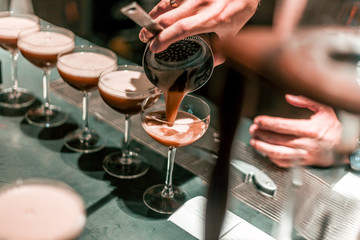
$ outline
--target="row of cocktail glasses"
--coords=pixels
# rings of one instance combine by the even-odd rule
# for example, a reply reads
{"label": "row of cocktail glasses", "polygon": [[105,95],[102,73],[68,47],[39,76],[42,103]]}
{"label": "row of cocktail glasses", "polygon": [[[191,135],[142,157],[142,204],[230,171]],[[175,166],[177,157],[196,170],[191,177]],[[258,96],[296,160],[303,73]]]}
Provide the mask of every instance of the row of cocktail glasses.
{"label": "row of cocktail glasses", "polygon": [[48,128],[63,125],[67,120],[67,115],[61,108],[50,103],[49,76],[51,69],[56,68],[63,80],[72,87],[83,92],[83,127],[72,132],[65,136],[65,144],[69,149],[79,152],[89,153],[99,151],[105,146],[105,142],[101,135],[89,127],[88,111],[89,107],[89,94],[97,89],[105,103],[115,110],[125,116],[125,126],[123,147],[122,151],[113,153],[105,157],[103,164],[104,170],[114,177],[127,179],[136,178],[142,176],[148,171],[149,165],[143,156],[130,150],[130,116],[141,113],[142,127],[154,139],[161,144],[167,146],[169,151],[166,179],[165,184],[157,185],[146,190],[143,197],[146,205],[153,210],[162,213],[172,213],[187,200],[186,194],[180,189],[172,185],[172,177],[176,148],[190,144],[196,141],[206,132],[210,119],[210,109],[204,101],[196,97],[187,95],[176,104],[177,117],[169,122],[167,118],[168,108],[169,103],[165,104],[162,92],[149,81],[141,66],[127,65],[117,66],[117,55],[109,50],[101,47],[89,45],[75,46],[75,35],[69,30],[51,25],[41,26],[38,18],[34,15],[11,12],[0,12],[0,46],[11,53],[12,72],[11,77],[13,85],[10,89],[6,89],[0,93],[0,106],[15,109],[29,107],[35,102],[35,97],[25,89],[19,87],[17,76],[17,59],[20,51],[25,58],[43,71],[43,105],[32,107],[26,112],[25,117],[29,124]]}
{"label": "row of cocktail glasses", "polygon": [[[100,74],[106,70],[119,72],[118,77],[122,78],[122,74],[128,74],[133,73],[137,85],[141,82],[148,83],[147,88],[144,93],[139,93],[141,96],[140,100],[156,92],[157,88],[143,78],[139,78],[141,75],[141,68],[130,67],[126,66],[117,69],[117,58],[116,54],[109,50],[98,46],[87,45],[75,46],[75,35],[70,31],[60,27],[47,25],[41,27],[38,19],[35,15],[12,12],[1,12],[0,19],[0,43],[2,47],[10,52],[12,57],[12,77],[13,86],[1,92],[0,105],[4,107],[16,109],[30,106],[36,98],[28,91],[18,86],[16,62],[20,51],[24,57],[37,67],[43,70],[43,105],[32,107],[25,114],[25,118],[29,124],[41,127],[56,127],[64,124],[67,120],[68,116],[61,108],[50,103],[49,80],[49,75],[51,70],[56,67],[63,80],[76,89],[83,92],[83,127],[69,134],[65,138],[65,145],[72,150],[79,152],[89,153],[101,150],[105,145],[105,139],[89,126],[88,110],[89,106],[89,96],[97,87]],[[126,176],[122,176],[119,172],[118,177],[131,178],[131,172]],[[136,84],[133,88],[134,95],[126,98],[136,97]],[[129,91],[124,84],[125,89],[119,88],[119,91]],[[107,84],[102,84],[104,89],[112,89],[106,88]],[[110,91],[101,91],[105,94]],[[125,105],[121,110],[126,110]],[[133,110],[129,115],[135,113]],[[120,111],[119,107],[116,111]]]}

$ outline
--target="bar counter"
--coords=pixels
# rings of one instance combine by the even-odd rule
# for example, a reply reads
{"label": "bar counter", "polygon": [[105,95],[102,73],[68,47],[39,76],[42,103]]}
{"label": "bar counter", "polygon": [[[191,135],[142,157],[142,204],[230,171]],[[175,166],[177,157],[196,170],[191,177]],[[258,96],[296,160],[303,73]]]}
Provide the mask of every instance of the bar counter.
{"label": "bar counter", "polygon": [[[50,77],[51,81],[51,89],[50,93],[51,103],[60,107],[69,114],[69,119],[64,125],[53,128],[40,128],[29,125],[24,118],[25,110],[19,113],[8,109],[0,108],[0,186],[13,182],[19,179],[38,178],[44,178],[62,181],[75,189],[84,200],[87,216],[86,226],[79,240],[85,240],[94,239],[98,240],[115,239],[167,239],[197,239],[168,220],[169,215],[158,214],[148,209],[142,201],[142,194],[149,186],[164,182],[166,166],[166,147],[157,144],[141,129],[138,117],[133,116],[132,147],[144,154],[152,167],[145,176],[132,180],[120,180],[106,174],[102,168],[102,161],[105,155],[119,149],[123,134],[123,130],[124,116],[113,111],[109,108],[104,110],[106,105],[99,101],[99,97],[95,91],[90,101],[90,126],[100,132],[107,140],[106,147],[99,152],[90,154],[77,153],[65,148],[63,138],[67,133],[81,125],[81,93],[67,86],[60,78],[56,69],[52,69]],[[202,175],[183,167],[188,164],[175,164],[173,184],[183,187],[189,194],[191,198],[197,196],[205,196],[208,184],[208,176],[211,169],[211,164],[198,165],[197,169],[208,172]],[[277,224],[272,218],[265,215],[249,205],[245,204],[236,197],[232,196],[229,205],[231,211],[261,230],[271,235],[274,228]],[[36,105],[42,101],[42,71],[34,66],[20,55],[18,62],[19,78],[19,86],[27,89],[37,97]],[[2,68],[3,88],[10,87],[10,54],[1,48],[0,57]],[[210,130],[197,145],[201,146],[208,139],[214,139],[216,131]],[[186,148],[178,150],[176,161],[181,161],[182,155],[188,154]],[[77,36],[76,45],[92,43]],[[118,64],[133,64],[129,61],[118,57]],[[107,116],[93,109],[97,107],[108,113],[113,119]],[[192,156],[188,159],[199,159],[199,156]],[[61,91],[68,95],[66,99],[62,96]],[[211,144],[204,144],[211,148]],[[74,91],[74,97],[70,96]]]}

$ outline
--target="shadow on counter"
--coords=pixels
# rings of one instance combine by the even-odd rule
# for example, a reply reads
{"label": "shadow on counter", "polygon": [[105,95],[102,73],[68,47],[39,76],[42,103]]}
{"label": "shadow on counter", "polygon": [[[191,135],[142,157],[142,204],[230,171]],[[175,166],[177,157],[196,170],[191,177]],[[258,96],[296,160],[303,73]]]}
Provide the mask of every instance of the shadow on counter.
{"label": "shadow on counter", "polygon": [[[147,160],[150,167],[149,171],[144,176],[133,179],[121,179],[108,175],[103,169],[102,162],[106,155],[120,150],[119,148],[111,147],[107,147],[96,153],[84,154],[80,155],[77,162],[78,166],[77,167],[85,174],[92,178],[103,181],[109,182],[109,185],[114,188],[109,194],[100,199],[95,203],[87,208],[87,214],[90,215],[115,198],[120,209],[135,218],[140,216],[153,219],[163,219],[168,217],[170,215],[156,213],[148,208],[143,201],[143,194],[147,188],[153,185],[165,182],[166,166],[166,158],[156,153],[134,141],[131,142],[133,149],[137,149],[138,152],[144,156],[147,156]],[[180,186],[196,176],[175,163],[174,170],[173,181],[174,185]]]}

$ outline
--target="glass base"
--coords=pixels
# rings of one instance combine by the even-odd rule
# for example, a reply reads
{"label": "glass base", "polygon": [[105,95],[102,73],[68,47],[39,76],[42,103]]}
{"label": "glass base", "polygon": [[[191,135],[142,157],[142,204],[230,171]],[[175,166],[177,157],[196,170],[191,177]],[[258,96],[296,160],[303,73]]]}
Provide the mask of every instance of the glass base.
{"label": "glass base", "polygon": [[110,154],[105,157],[103,163],[103,167],[106,172],[111,176],[123,179],[132,179],[140,177],[144,175],[148,172],[149,168],[148,164],[146,164],[144,157],[134,152],[130,152],[129,157],[123,157],[122,152],[116,152],[111,154]]}
{"label": "glass base", "polygon": [[26,112],[25,117],[29,124],[36,126],[49,128],[51,127],[55,127],[59,126],[63,124],[67,121],[68,117],[67,113],[62,112],[62,108],[52,105],[50,105],[50,109],[46,111],[44,105],[42,105],[31,109]]}
{"label": "glass base", "polygon": [[106,144],[106,140],[101,136],[95,130],[91,129],[86,130],[84,129],[78,129],[72,132],[71,132],[65,136],[65,143],[66,147],[74,151],[78,152],[87,153],[91,153],[96,152],[104,148],[105,144]]}
{"label": "glass base", "polygon": [[165,185],[163,184],[159,184],[151,187],[146,190],[143,195],[143,200],[146,205],[152,210],[159,213],[166,214],[171,214],[173,213],[189,199],[188,194],[176,186],[173,186],[173,191],[174,193],[172,197],[168,197],[163,194],[163,192]]}
{"label": "glass base", "polygon": [[8,88],[3,90],[0,92],[0,106],[13,109],[17,109],[24,108],[29,106],[33,103],[35,102],[35,97],[31,94],[25,89],[21,88],[18,88],[16,93],[14,93],[12,88]]}

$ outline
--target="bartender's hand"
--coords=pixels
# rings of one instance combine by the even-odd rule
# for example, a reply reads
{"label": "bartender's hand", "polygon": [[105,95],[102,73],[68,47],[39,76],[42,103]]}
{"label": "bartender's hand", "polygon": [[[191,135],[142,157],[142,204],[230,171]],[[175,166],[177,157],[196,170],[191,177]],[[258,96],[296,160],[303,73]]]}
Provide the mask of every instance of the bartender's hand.
{"label": "bartender's hand", "polygon": [[[253,123],[250,127],[249,131],[252,136],[250,143],[253,148],[264,154],[275,164],[284,168],[293,166],[293,160],[297,158],[299,165],[307,165],[325,167],[332,166],[335,162],[332,150],[334,146],[340,142],[342,129],[341,124],[332,108],[328,106],[318,103],[302,96],[286,95],[286,99],[291,105],[303,108],[307,108],[315,113],[308,119],[290,119],[267,116],[259,116],[255,118]],[[347,157],[341,161],[347,161]]]}
{"label": "bartender's hand", "polygon": [[[149,15],[158,23],[165,28],[153,40],[150,46],[150,50],[154,52],[160,52],[166,49],[170,44],[189,36],[204,33],[217,33],[211,35],[211,38],[223,38],[235,36],[245,24],[253,15],[257,8],[259,0],[175,0],[178,6],[174,7],[170,5],[171,0],[162,0],[150,11]],[[154,36],[150,32],[143,28],[139,34],[140,41],[147,42]],[[224,58],[218,53],[214,53],[215,61],[215,66],[224,62]]]}

